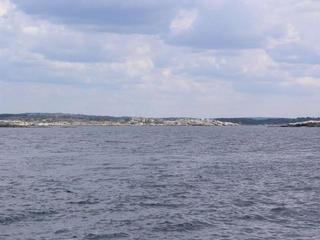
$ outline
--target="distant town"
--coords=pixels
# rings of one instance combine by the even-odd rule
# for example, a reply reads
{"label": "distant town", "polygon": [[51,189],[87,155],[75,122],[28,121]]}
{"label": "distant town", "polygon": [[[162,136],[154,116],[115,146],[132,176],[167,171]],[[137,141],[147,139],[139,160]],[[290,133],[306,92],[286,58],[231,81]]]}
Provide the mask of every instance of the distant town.
{"label": "distant town", "polygon": [[0,127],[61,127],[84,126],[225,126],[254,125],[266,125],[286,127],[320,127],[320,118],[219,118],[215,119],[211,118],[190,118],[184,117],[162,118],[129,117],[96,116],[75,114],[51,113],[24,113],[22,114],[0,114]]}

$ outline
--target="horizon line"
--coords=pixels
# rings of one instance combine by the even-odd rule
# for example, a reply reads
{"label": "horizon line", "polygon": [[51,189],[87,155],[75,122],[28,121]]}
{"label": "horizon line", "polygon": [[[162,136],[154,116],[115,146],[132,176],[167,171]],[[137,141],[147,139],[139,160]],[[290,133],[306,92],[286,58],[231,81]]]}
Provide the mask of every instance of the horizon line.
{"label": "horizon line", "polygon": [[312,116],[299,116],[283,117],[281,116],[275,117],[247,116],[222,117],[199,117],[181,116],[151,117],[144,116],[116,115],[93,114],[79,113],[54,112],[53,112],[21,112],[17,113],[0,113],[0,116],[7,115],[30,115],[34,114],[45,115],[72,115],[76,116],[76,115],[92,117],[104,117],[125,118],[152,118],[156,119],[177,118],[201,119],[247,119],[245,118],[252,119],[258,119],[256,120],[262,119],[260,120],[267,119],[291,119],[308,118],[315,119],[320,117]]}

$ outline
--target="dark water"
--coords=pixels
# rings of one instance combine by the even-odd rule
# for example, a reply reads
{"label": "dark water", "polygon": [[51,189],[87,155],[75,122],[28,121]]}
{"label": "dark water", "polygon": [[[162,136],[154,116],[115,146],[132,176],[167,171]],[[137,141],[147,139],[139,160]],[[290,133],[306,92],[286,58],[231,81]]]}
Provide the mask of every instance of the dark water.
{"label": "dark water", "polygon": [[320,129],[310,128],[224,127],[80,127],[74,128],[24,129],[0,129],[0,239],[10,240],[43,239],[140,239],[273,239],[320,239]]}

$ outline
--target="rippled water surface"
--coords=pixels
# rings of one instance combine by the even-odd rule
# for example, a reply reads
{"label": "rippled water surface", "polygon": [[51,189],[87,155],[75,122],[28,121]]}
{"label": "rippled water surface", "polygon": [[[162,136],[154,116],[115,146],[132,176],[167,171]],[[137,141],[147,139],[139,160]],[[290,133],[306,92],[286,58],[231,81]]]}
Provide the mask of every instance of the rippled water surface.
{"label": "rippled water surface", "polygon": [[13,129],[0,129],[0,240],[68,239],[184,239],[273,239],[320,239],[320,128],[217,127],[78,127],[73,128]]}

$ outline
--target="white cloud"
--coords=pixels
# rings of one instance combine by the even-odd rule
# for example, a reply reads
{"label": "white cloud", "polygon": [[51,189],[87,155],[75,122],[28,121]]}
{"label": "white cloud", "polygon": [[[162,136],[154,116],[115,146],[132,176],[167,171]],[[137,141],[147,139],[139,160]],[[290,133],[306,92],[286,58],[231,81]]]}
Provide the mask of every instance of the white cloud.
{"label": "white cloud", "polygon": [[305,77],[299,78],[298,77],[295,81],[295,83],[305,87],[315,87],[319,88],[320,86],[320,78],[318,78],[306,76]]}
{"label": "white cloud", "polygon": [[124,68],[124,69],[128,74],[131,77],[137,77],[142,76],[150,72],[154,67],[153,61],[149,58],[146,57],[142,58],[137,58],[129,59],[123,64]]}
{"label": "white cloud", "polygon": [[33,35],[38,35],[40,31],[40,29],[36,26],[26,26],[24,27],[23,27],[22,31],[24,32],[22,33]]}
{"label": "white cloud", "polygon": [[[33,6],[24,11],[7,1],[0,0],[0,112],[29,111],[49,111],[82,112],[98,114],[171,116],[176,115],[204,116],[271,115],[277,114],[284,115],[313,112],[320,113],[316,104],[310,104],[308,111],[303,108],[294,108],[299,98],[306,103],[319,100],[320,52],[318,41],[320,34],[315,22],[319,14],[316,10],[319,4],[313,2],[284,0],[280,3],[274,0],[260,2],[254,1],[224,1],[166,1],[162,5],[157,1],[151,1],[144,19],[151,19],[152,23],[143,20],[143,27],[137,22],[121,22],[117,16],[116,22],[104,18],[110,26],[104,30],[96,17],[89,28],[90,13],[86,12],[84,23],[75,17],[61,16],[52,9],[47,9],[50,13],[43,12],[40,18],[32,13]],[[125,9],[132,18],[141,8],[144,12],[143,1],[139,1],[138,5],[123,3],[120,7],[118,1],[107,1],[122,13]],[[161,13],[172,4],[173,9],[169,14],[161,15]],[[95,11],[99,10],[99,1],[95,1]],[[126,31],[128,23],[134,30]],[[60,8],[66,2],[58,0]],[[28,0],[19,2],[27,5]],[[58,2],[50,2],[53,7]],[[122,31],[114,31],[117,26]],[[155,32],[144,30],[152,28]],[[41,2],[46,6],[49,2]]]}
{"label": "white cloud", "polygon": [[170,25],[170,30],[171,30],[173,34],[178,34],[185,31],[191,30],[197,18],[198,14],[197,10],[180,10],[177,15],[172,21]]}
{"label": "white cloud", "polygon": [[9,0],[0,0],[0,17],[1,17],[5,16],[8,12],[11,6]]}

